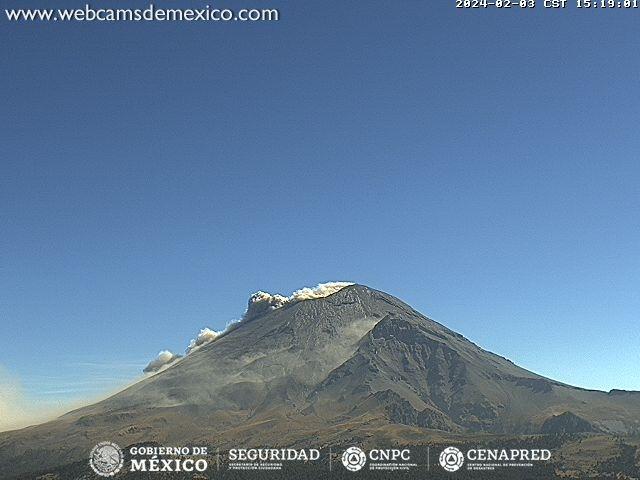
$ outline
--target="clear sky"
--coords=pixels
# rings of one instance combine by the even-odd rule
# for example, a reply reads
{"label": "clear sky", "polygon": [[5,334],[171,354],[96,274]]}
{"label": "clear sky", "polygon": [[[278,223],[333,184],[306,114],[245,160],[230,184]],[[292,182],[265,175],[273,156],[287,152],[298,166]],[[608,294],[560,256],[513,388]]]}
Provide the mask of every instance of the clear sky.
{"label": "clear sky", "polygon": [[[1,76],[0,173],[0,368],[22,384],[29,398],[54,402],[107,391],[132,379],[161,348],[182,352],[201,327],[220,329],[243,313],[249,294],[258,289],[287,294],[300,287],[333,280],[349,280],[387,291],[479,344],[535,372],[582,387],[640,389],[640,213],[640,37],[638,30],[639,11],[545,11],[540,4],[535,11],[455,10],[453,1],[272,1],[282,18],[276,23],[12,24],[0,19]],[[55,6],[82,5],[61,0]]]}

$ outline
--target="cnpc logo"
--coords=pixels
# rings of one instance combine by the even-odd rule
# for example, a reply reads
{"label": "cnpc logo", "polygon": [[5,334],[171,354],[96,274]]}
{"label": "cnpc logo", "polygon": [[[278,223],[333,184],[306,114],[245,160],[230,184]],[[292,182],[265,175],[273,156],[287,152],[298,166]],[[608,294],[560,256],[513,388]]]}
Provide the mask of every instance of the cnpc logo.
{"label": "cnpc logo", "polygon": [[371,462],[406,462],[410,460],[410,449],[373,449],[368,452],[368,455],[361,449],[357,447],[350,447],[344,451],[341,458],[342,463],[347,470],[355,472],[360,470],[364,467],[368,460]]}

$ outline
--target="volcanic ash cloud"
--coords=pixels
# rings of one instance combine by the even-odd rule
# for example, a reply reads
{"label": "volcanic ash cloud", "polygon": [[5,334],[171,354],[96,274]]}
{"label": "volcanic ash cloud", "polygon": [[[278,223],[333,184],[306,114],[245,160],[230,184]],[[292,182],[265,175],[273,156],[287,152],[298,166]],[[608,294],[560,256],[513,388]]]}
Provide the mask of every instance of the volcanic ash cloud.
{"label": "volcanic ash cloud", "polygon": [[261,291],[255,292],[257,293],[252,294],[248,301],[247,309],[241,320],[244,321],[249,321],[265,314],[272,310],[282,307],[289,301],[289,298],[278,294],[273,295],[269,293]]}
{"label": "volcanic ash cloud", "polygon": [[243,317],[242,321],[248,321],[263,315],[271,311],[289,304],[295,303],[300,301],[326,297],[348,286],[353,285],[351,282],[330,282],[318,284],[316,287],[305,287],[296,291],[291,295],[287,297],[279,294],[272,294],[261,291],[256,292],[249,298],[247,310]]}
{"label": "volcanic ash cloud", "polygon": [[[354,283],[349,282],[329,282],[319,284],[314,287],[307,287],[294,291],[290,296],[286,296],[260,291],[256,292],[250,296],[246,311],[240,320],[229,323],[223,331],[216,331],[206,327],[200,330],[196,338],[191,340],[186,350],[186,355],[189,355],[202,347],[219,339],[245,322],[253,320],[281,307],[301,301],[326,297]],[[145,373],[156,372],[177,361],[181,356],[164,349],[158,354],[157,358],[151,361],[144,370]]]}

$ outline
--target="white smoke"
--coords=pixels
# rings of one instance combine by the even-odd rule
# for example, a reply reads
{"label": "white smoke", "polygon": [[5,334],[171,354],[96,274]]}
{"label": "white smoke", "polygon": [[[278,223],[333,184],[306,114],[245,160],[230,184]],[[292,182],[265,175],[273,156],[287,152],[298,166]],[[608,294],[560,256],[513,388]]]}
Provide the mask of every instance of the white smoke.
{"label": "white smoke", "polygon": [[351,282],[330,282],[319,284],[313,288],[305,287],[294,292],[288,297],[278,294],[272,294],[261,291],[256,292],[249,298],[247,310],[243,317],[243,321],[248,321],[289,304],[295,303],[300,301],[320,298],[328,296],[348,286],[353,285]]}
{"label": "white smoke", "polygon": [[223,332],[217,332],[206,327],[201,329],[199,333],[196,338],[191,340],[186,350],[187,355],[198,349],[202,346],[211,342],[217,339]]}
{"label": "white smoke", "polygon": [[159,352],[157,357],[151,361],[149,363],[144,369],[143,372],[148,373],[158,372],[160,369],[173,363],[182,357],[167,350],[163,350]]}
{"label": "white smoke", "polygon": [[[305,287],[295,291],[289,297],[278,294],[273,294],[261,291],[256,292],[250,296],[246,312],[240,320],[229,323],[223,331],[216,331],[206,327],[200,330],[196,338],[191,340],[186,350],[187,356],[203,346],[219,339],[245,322],[252,320],[284,306],[306,300],[321,298],[331,295],[346,287],[354,284],[350,282],[329,282],[319,284],[314,287]],[[151,361],[144,370],[145,373],[156,372],[173,363],[182,357],[165,350],[159,353],[157,358]]]}
{"label": "white smoke", "polygon": [[325,297],[335,293],[344,288],[354,284],[351,282],[329,282],[327,283],[322,283],[313,288],[305,287],[294,292],[289,298],[289,302],[294,302]]}

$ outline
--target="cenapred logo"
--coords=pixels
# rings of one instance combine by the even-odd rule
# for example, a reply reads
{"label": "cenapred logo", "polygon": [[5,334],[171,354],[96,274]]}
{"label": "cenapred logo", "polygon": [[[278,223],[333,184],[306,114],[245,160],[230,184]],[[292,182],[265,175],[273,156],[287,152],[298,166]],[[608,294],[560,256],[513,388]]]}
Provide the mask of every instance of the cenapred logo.
{"label": "cenapred logo", "polygon": [[367,458],[365,453],[360,448],[356,447],[350,447],[344,451],[341,460],[345,468],[350,471],[355,472],[361,470],[366,463]]}
{"label": "cenapred logo", "polygon": [[124,461],[124,456],[120,447],[116,443],[106,441],[98,444],[91,450],[89,463],[94,472],[98,475],[104,477],[110,477],[116,475],[122,468]]}
{"label": "cenapred logo", "polygon": [[454,447],[448,447],[444,450],[443,450],[439,457],[439,463],[446,471],[450,472],[454,472],[460,469],[464,462],[464,454],[458,449]]}

